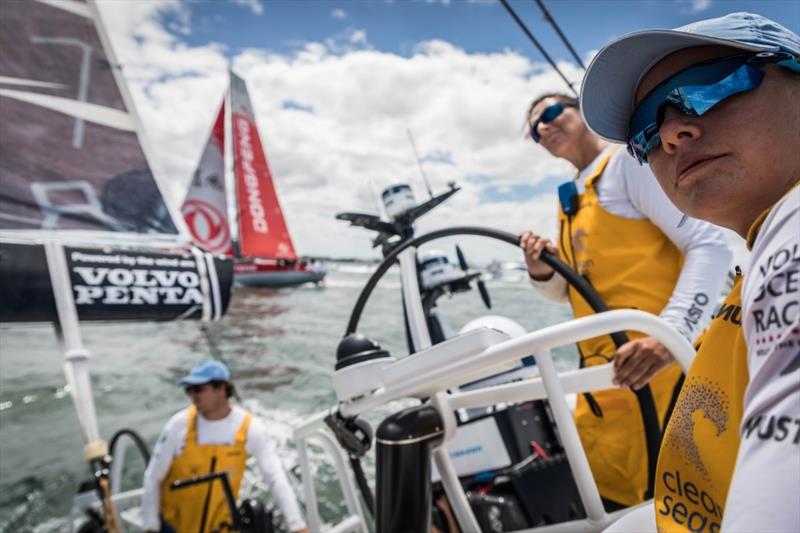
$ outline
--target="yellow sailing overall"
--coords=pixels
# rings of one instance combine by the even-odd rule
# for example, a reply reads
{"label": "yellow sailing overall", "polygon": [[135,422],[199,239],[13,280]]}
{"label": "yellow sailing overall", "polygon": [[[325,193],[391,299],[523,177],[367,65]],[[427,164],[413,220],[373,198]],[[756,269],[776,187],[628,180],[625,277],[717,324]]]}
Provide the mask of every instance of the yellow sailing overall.
{"label": "yellow sailing overall", "polygon": [[247,413],[231,444],[219,444],[201,445],[197,444],[197,408],[193,405],[188,408],[187,430],[183,452],[173,460],[168,473],[161,486],[161,516],[179,533],[199,533],[201,529],[201,522],[206,501],[208,501],[204,532],[210,533],[225,523],[232,524],[232,519],[224,495],[221,480],[195,485],[177,490],[170,490],[169,485],[174,481],[187,479],[213,472],[227,471],[234,498],[237,497],[246,464],[247,454],[245,444],[248,430],[252,417],[252,413]]}
{"label": "yellow sailing overall", "polygon": [[731,292],[714,318],[709,329],[698,342],[700,346],[688,374],[667,427],[659,456],[654,494],[657,527],[660,532],[682,531],[719,532],[724,508],[740,442],[739,429],[742,418],[744,393],[748,383],[747,349],[741,326],[742,315],[740,290],[742,280],[740,274]]}
{"label": "yellow sailing overall", "polygon": [[[709,329],[698,342],[700,345],[674,409],[673,415],[666,429],[658,462],[655,489],[656,522],[659,532],[688,531],[716,533],[720,531],[724,509],[735,466],[741,435],[744,399],[749,381],[748,352],[742,329],[741,287],[742,277],[738,273],[735,285],[713,320]],[[775,205],[762,212],[748,229],[747,248],[751,249],[762,225]]]}
{"label": "yellow sailing overall", "polygon": [[[577,213],[568,216],[560,209],[560,236],[558,246],[560,257],[588,279],[610,309],[634,308],[658,315],[667,304],[677,282],[683,262],[682,254],[663,232],[649,220],[626,218],[609,213],[599,203],[595,186],[614,152],[604,158],[585,181],[586,193],[579,195]],[[593,473],[602,497],[627,506],[643,501],[648,478],[646,445],[641,414],[635,394],[626,389],[612,389],[592,393],[603,415],[595,414],[584,397],[579,396],[575,414],[576,424]],[[649,383],[662,424],[681,374],[680,366],[675,363],[662,371]],[[617,350],[609,335],[578,342],[582,367],[608,363]],[[575,317],[591,315],[594,311],[575,289],[569,287],[568,294]],[[626,332],[631,340],[645,336],[635,332]]]}

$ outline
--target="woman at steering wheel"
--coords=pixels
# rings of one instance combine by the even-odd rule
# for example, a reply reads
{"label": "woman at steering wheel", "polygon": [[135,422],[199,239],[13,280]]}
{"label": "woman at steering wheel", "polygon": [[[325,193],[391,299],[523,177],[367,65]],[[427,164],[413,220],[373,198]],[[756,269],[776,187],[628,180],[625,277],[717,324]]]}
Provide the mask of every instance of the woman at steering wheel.
{"label": "woman at steering wheel", "polygon": [[[529,136],[554,156],[568,161],[577,169],[574,177],[559,188],[559,232],[556,244],[528,230],[519,238],[533,286],[551,299],[570,303],[576,318],[593,313],[586,301],[539,257],[543,249],[549,249],[588,280],[611,309],[634,308],[662,316],[692,343],[708,323],[722,287],[732,255],[720,229],[706,222],[685,218],[667,199],[649,169],[593,134],[582,120],[576,99],[562,94],[548,94],[535,99],[528,111]],[[656,339],[628,331],[630,341],[617,349],[607,335],[578,343],[581,367],[614,362],[616,389],[580,396],[574,417],[600,492],[608,511],[640,503],[652,495],[648,494],[647,446],[634,391],[649,384],[662,428],[682,383],[681,372],[668,350]]]}

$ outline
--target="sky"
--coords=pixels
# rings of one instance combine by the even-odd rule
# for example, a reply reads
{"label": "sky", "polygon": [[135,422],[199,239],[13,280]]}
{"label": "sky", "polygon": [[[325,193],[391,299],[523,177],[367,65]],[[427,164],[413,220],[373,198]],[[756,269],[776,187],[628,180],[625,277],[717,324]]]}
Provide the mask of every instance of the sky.
{"label": "sky", "polygon": [[[406,131],[411,131],[433,192],[442,192],[452,180],[463,190],[418,222],[418,234],[452,225],[480,225],[518,233],[526,229],[553,236],[556,228],[556,186],[572,176],[573,169],[524,137],[525,114],[531,99],[546,92],[569,90],[496,0],[347,1],[321,0],[98,0],[99,8],[154,153],[154,166],[169,201],[180,205],[227,86],[230,67],[247,81],[262,138],[289,228],[299,254],[341,257],[379,257],[370,247],[371,234],[333,219],[338,211],[378,212],[377,196],[384,187],[400,182],[410,183],[419,202],[428,196]],[[545,5],[586,65],[603,43],[624,33],[652,27],[668,28],[737,11],[761,13],[800,34],[800,3],[795,0],[544,0]],[[583,73],[533,0],[517,0],[510,3],[572,83],[578,87]],[[522,260],[512,248],[469,238],[461,244],[480,264],[496,258]]]}

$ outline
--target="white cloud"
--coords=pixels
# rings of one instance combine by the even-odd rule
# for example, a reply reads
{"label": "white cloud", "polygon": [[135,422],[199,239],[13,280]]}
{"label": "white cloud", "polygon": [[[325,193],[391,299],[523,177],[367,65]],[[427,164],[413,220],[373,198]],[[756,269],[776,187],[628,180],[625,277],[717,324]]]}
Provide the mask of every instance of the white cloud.
{"label": "white cloud", "polygon": [[332,18],[340,20],[343,20],[347,18],[347,15],[345,11],[341,9],[334,9],[330,14]]}
{"label": "white cloud", "polygon": [[681,12],[685,14],[695,14],[700,13],[709,9],[712,4],[712,0],[678,0],[678,3],[682,5]]}
{"label": "white cloud", "polygon": [[[556,160],[523,138],[524,113],[532,97],[564,86],[558,75],[514,52],[472,55],[444,41],[421,42],[409,58],[370,49],[365,33],[352,29],[329,42],[311,42],[289,55],[252,49],[234,57],[235,70],[247,81],[265,147],[288,222],[300,254],[375,256],[370,249],[371,234],[334,220],[335,213],[343,211],[375,212],[375,193],[391,183],[410,182],[419,201],[427,195],[405,130],[412,129],[421,158],[447,153],[448,161],[425,161],[425,170],[436,193],[444,190],[448,181],[457,181],[463,190],[419,221],[418,232],[450,225],[482,225],[517,232],[530,227],[550,236],[555,233],[555,193],[548,188],[533,197],[488,201],[484,190],[487,186],[512,190],[535,185],[552,176],[569,177],[569,164]],[[156,165],[163,170],[171,201],[180,202],[227,84],[227,63],[222,45],[186,46],[162,28],[163,14],[187,9],[186,5],[170,0],[117,4],[106,19],[152,145],[158,148]],[[486,240],[467,240],[465,250],[488,261],[494,255],[519,258],[512,247],[488,245]],[[566,63],[559,65],[571,79],[581,79],[579,70]]]}
{"label": "white cloud", "polygon": [[323,43],[295,43],[299,49],[306,49],[301,52],[304,56],[309,52],[313,53],[318,52],[324,54],[340,55],[358,50],[371,49],[372,47],[367,38],[367,34],[366,30],[349,27],[325,39]]}
{"label": "white cloud", "polygon": [[235,4],[248,8],[256,15],[262,15],[264,11],[264,8],[260,0],[230,0]]}
{"label": "white cloud", "polygon": [[356,44],[363,44],[363,45],[367,44],[366,30],[356,30],[351,33],[350,38],[350,42]]}

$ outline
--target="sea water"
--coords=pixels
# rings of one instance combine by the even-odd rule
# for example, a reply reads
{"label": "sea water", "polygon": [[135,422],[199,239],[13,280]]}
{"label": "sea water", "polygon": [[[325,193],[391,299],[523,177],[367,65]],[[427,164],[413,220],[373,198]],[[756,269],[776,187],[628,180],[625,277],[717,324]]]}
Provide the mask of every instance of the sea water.
{"label": "sea water", "polygon": [[[372,269],[358,265],[332,264],[325,285],[283,289],[236,288],[228,314],[218,323],[179,322],[82,325],[83,341],[91,356],[92,387],[102,435],[107,440],[120,428],[135,429],[151,447],[168,418],[188,403],[177,381],[197,362],[214,356],[228,363],[244,406],[264,419],[278,444],[281,460],[288,471],[299,473],[291,430],[298,422],[337,403],[330,383],[336,348],[345,331],[351,310]],[[57,532],[69,530],[68,515],[78,484],[91,476],[82,458],[83,440],[63,375],[61,357],[52,326],[0,327],[0,532]],[[440,299],[439,306],[456,328],[481,315],[498,314],[514,319],[529,331],[569,319],[569,308],[540,297],[523,278],[487,282],[494,309],[486,310],[476,290]],[[362,317],[359,330],[396,356],[406,355],[398,273],[390,271],[375,291]],[[343,515],[342,497],[332,469],[318,449],[312,451],[322,518],[332,523]],[[124,490],[140,485],[144,465],[132,445],[125,456]],[[573,348],[556,350],[556,362],[561,369],[574,367],[578,358]],[[271,501],[256,475],[254,491]],[[303,493],[295,475],[289,474],[301,499]],[[366,462],[368,476],[373,477],[373,463],[368,455]],[[369,419],[376,428],[381,415]]]}

